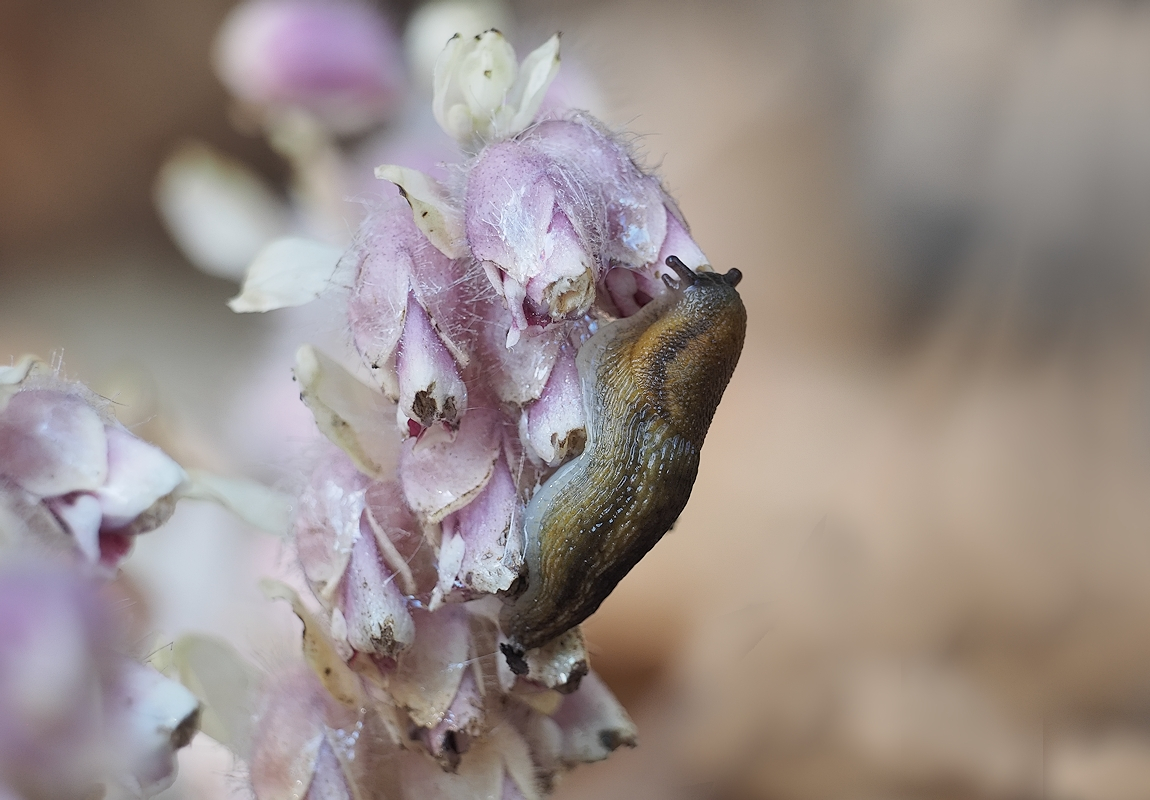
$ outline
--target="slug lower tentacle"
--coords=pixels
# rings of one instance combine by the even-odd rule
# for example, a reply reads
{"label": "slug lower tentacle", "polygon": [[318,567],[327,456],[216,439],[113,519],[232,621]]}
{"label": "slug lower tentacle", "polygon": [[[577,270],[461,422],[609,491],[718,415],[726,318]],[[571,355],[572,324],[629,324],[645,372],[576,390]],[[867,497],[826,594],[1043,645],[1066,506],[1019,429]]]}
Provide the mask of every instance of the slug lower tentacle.
{"label": "slug lower tentacle", "polygon": [[581,347],[577,360],[587,421],[587,442],[583,454],[559,469],[533,496],[524,515],[526,590],[503,610],[502,625],[511,642],[504,650],[514,670],[523,651],[540,646],[585,620],[673,524],[685,506],[696,477],[703,440],[738,359],[745,337],[746,311],[735,287],[741,278],[739,271],[694,273],[673,255],[666,262],[680,277],[666,282],[672,289],[631,316],[606,324]]}

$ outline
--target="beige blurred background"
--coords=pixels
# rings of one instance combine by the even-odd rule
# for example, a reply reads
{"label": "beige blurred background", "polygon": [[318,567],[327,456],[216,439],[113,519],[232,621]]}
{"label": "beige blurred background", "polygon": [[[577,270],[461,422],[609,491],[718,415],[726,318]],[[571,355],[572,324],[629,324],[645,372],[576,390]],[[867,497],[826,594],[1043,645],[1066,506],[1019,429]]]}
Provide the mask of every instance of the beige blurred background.
{"label": "beige blurred background", "polygon": [[[570,774],[559,798],[796,798],[1150,798],[1150,2],[1052,0],[734,2],[524,0],[515,5],[518,40],[531,43],[560,28],[565,54],[597,81],[607,122],[641,134],[640,147],[662,173],[715,266],[742,269],[750,321],[746,349],[708,439],[699,482],[682,520],[587,623],[595,663],[639,722],[641,746]],[[238,133],[208,62],[211,39],[230,3],[225,0],[6,0],[0,3],[0,359],[27,351],[62,355],[68,374],[120,399],[124,416],[194,465],[281,480],[291,465],[253,461],[236,444],[234,409],[253,375],[291,368],[276,317],[235,316],[224,305],[235,285],[197,273],[170,244],[151,206],[152,181],[164,158],[182,138],[198,137],[244,160],[281,185],[287,169],[259,138]],[[181,535],[196,530],[224,555],[175,572],[193,603],[189,611],[138,577],[167,632],[213,626],[244,636],[234,558],[275,561],[277,547],[203,510],[184,513]],[[148,564],[164,575],[164,555],[181,551],[160,532]],[[184,783],[172,797],[208,796],[208,784]],[[389,6],[400,25],[411,8]]]}

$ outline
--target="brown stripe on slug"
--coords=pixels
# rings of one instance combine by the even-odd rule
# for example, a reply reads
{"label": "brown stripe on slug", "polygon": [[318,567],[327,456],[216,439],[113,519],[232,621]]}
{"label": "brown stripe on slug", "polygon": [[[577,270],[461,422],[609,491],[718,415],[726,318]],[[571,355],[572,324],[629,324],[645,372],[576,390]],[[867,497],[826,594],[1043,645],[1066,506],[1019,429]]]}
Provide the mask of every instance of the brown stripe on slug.
{"label": "brown stripe on slug", "polygon": [[522,652],[542,645],[585,620],[673,524],[685,506],[697,474],[700,447],[743,347],[747,313],[735,288],[742,274],[693,273],[672,255],[666,262],[680,276],[669,292],[631,316],[605,325],[583,345],[577,358],[587,420],[587,443],[582,455],[560,468],[536,493],[527,507],[524,520],[526,543],[526,590],[503,610],[502,626],[511,641],[504,649],[513,668],[522,664]]}

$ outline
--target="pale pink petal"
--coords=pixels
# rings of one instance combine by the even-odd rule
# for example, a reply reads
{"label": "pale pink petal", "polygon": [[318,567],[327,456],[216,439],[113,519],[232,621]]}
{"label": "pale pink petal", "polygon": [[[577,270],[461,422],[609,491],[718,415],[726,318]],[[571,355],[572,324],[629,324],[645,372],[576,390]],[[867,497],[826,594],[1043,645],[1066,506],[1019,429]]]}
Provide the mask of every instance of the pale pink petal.
{"label": "pale pink petal", "polygon": [[514,481],[504,459],[500,458],[496,463],[491,479],[476,499],[444,521],[445,531],[450,526],[463,545],[462,558],[448,577],[461,588],[463,597],[468,598],[507,590],[518,575],[522,559],[516,523],[521,519],[521,509]]}
{"label": "pale pink petal", "polygon": [[584,247],[567,215],[556,206],[542,240],[541,267],[526,283],[526,299],[534,315],[560,319],[574,318],[586,313],[595,297],[595,263]]}
{"label": "pale pink petal", "polygon": [[107,766],[102,714],[99,702],[100,691],[113,679],[116,664],[109,651],[117,644],[110,617],[94,587],[67,569],[31,563],[22,563],[0,569],[0,773],[45,797],[71,797],[98,780]]}
{"label": "pale pink petal", "polygon": [[500,450],[500,415],[495,410],[477,407],[463,417],[460,427],[453,440],[422,441],[412,438],[404,444],[400,457],[399,476],[408,505],[423,518],[430,522],[438,522],[473,499],[488,482]]}
{"label": "pale pink petal", "polygon": [[537,327],[525,329],[512,347],[507,346],[508,334],[513,324],[511,315],[501,302],[489,302],[482,309],[482,333],[479,339],[480,352],[483,362],[489,366],[488,381],[500,400],[516,405],[522,405],[537,398],[542,392],[558,354],[561,342],[566,339],[566,333],[559,325],[543,329]]}
{"label": "pale pink petal", "polygon": [[302,787],[310,786],[327,727],[353,727],[355,716],[328,694],[313,672],[306,666],[301,665],[277,672],[272,683],[265,689],[261,708],[258,712],[248,769],[252,788],[258,800],[298,800],[302,795]]}
{"label": "pale pink petal", "polygon": [[353,542],[350,560],[344,578],[341,609],[347,625],[347,641],[357,651],[393,658],[412,643],[415,637],[415,627],[404,596],[395,584],[394,575],[383,563],[375,536],[366,522],[362,522],[358,537]]}
{"label": "pale pink petal", "polygon": [[404,420],[413,420],[425,429],[440,421],[452,428],[456,428],[467,405],[467,393],[456,362],[441,339],[433,328],[425,310],[416,300],[413,294],[409,294],[403,331],[396,352],[396,365],[399,389],[398,412]]}
{"label": "pale pink petal", "polygon": [[464,673],[469,667],[471,643],[469,614],[461,605],[447,605],[434,612],[419,610],[413,611],[417,635],[412,646],[399,656],[397,672],[391,678],[391,694],[408,712],[413,722],[419,727],[432,728],[442,721],[458,692]]}
{"label": "pale pink petal", "polygon": [[15,393],[0,416],[0,473],[28,491],[43,497],[59,496],[76,491],[94,491],[104,484],[108,473],[108,451],[104,425],[98,413],[79,397],[55,391],[35,389]]}
{"label": "pale pink petal", "polygon": [[68,528],[80,550],[89,561],[94,563],[100,560],[99,534],[103,513],[100,501],[92,494],[82,493],[49,500],[47,505],[60,521]]}
{"label": "pale pink petal", "polygon": [[547,384],[539,399],[527,408],[526,443],[538,458],[550,466],[556,466],[569,458],[581,453],[586,440],[586,425],[583,404],[583,394],[576,366],[575,356],[571,349],[565,347],[561,351]]}
{"label": "pale pink petal", "polygon": [[125,658],[120,663],[120,671],[113,688],[104,699],[107,724],[116,743],[116,757],[136,779],[148,796],[167,787],[174,781],[177,769],[176,752],[188,744],[199,729],[200,705],[194,696],[178,682],[166,677],[151,667]]}
{"label": "pale pink petal", "polygon": [[297,551],[305,574],[320,600],[329,606],[347,567],[354,541],[360,534],[361,520],[365,506],[365,496],[369,481],[342,452],[333,450],[315,469],[310,481],[298,501],[294,526]]}
{"label": "pale pink petal", "polygon": [[[140,533],[162,524],[174,508],[174,500],[164,503],[159,502],[172,493],[187,477],[183,469],[160,449],[115,426],[108,426],[106,430],[108,454],[108,475],[105,484],[95,492],[104,513],[104,529],[117,530],[131,526],[133,533]],[[137,520],[143,515],[145,519]]]}
{"label": "pale pink petal", "polygon": [[577,692],[565,696],[558,710],[551,717],[561,730],[563,738],[562,759],[570,765],[602,760],[620,746],[634,747],[637,742],[637,729],[626,712],[605,684],[594,672],[590,672],[583,679]]}
{"label": "pale pink petal", "polygon": [[667,225],[666,235],[661,246],[655,265],[657,269],[663,272],[671,272],[664,266],[668,256],[676,256],[690,269],[698,271],[700,267],[709,265],[708,259],[690,235],[685,226],[673,211],[669,210],[666,215]]}
{"label": "pale pink petal", "polygon": [[479,798],[498,798],[501,791],[504,771],[502,757],[498,750],[485,742],[480,742],[460,758],[460,762],[454,772],[445,771],[439,763],[427,754],[416,750],[403,751],[400,755],[400,773],[405,797],[409,800],[475,800]]}
{"label": "pale pink petal", "polygon": [[501,800],[526,800],[525,796],[521,792],[516,782],[509,776],[505,776],[501,798]]}

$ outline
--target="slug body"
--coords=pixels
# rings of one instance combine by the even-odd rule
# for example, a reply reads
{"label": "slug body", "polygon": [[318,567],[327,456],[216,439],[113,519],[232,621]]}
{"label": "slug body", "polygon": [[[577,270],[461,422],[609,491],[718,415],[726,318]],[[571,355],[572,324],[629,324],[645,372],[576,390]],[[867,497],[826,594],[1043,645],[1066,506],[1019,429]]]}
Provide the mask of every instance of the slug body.
{"label": "slug body", "polygon": [[735,269],[724,275],[711,272],[694,273],[673,256],[666,261],[679,275],[678,284],[631,316],[608,323],[583,344],[576,359],[588,426],[585,452],[559,469],[532,497],[524,517],[527,589],[504,610],[502,625],[511,642],[505,650],[514,669],[518,654],[554,639],[590,616],[620,581],[671,527],[685,506],[696,477],[703,440],[742,349],[747,314],[735,287],[742,275]]}

